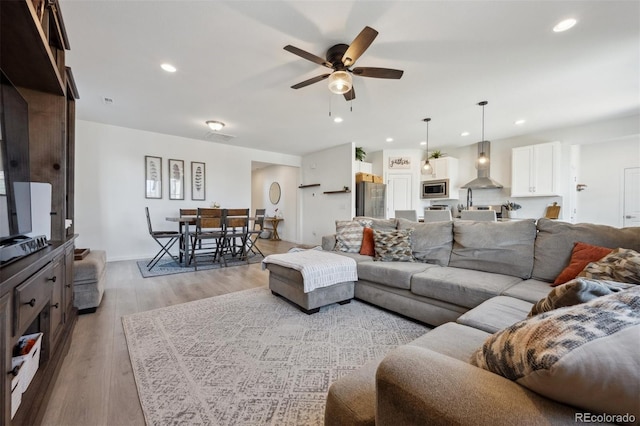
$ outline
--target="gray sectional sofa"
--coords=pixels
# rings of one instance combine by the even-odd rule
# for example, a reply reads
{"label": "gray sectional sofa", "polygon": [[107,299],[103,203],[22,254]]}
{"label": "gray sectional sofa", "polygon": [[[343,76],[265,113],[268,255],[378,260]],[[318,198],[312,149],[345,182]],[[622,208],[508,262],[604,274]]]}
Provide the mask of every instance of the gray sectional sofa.
{"label": "gray sectional sofa", "polygon": [[[357,253],[336,252],[356,259],[358,266],[358,280],[355,285],[356,298],[437,327],[411,343],[394,350],[383,359],[374,361],[333,383],[328,394],[325,418],[326,425],[469,424],[575,424],[577,410],[574,406],[540,395],[506,378],[470,364],[471,356],[492,334],[526,318],[534,303],[545,297],[551,289],[550,284],[569,262],[574,244],[578,242],[613,248],[623,247],[640,251],[640,228],[619,228],[590,224],[572,224],[545,219],[504,222],[476,222],[459,220],[421,224],[400,219],[382,220],[372,219],[374,229],[412,229],[411,249],[417,262],[381,262]],[[323,237],[323,250],[334,250],[335,235]]]}

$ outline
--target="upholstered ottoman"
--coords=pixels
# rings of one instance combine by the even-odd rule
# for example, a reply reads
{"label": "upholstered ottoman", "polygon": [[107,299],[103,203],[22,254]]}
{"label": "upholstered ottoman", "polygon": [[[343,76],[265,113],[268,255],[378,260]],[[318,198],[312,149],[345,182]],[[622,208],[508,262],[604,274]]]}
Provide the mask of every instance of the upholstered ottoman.
{"label": "upholstered ottoman", "polygon": [[104,285],[106,273],[106,252],[102,250],[92,250],[84,259],[74,261],[74,306],[78,309],[81,314],[95,312],[101,301],[104,291]]}
{"label": "upholstered ottoman", "polygon": [[298,306],[300,310],[308,314],[316,313],[324,306],[335,303],[345,304],[350,302],[354,295],[354,283],[357,279],[356,262],[351,258],[317,250],[307,250],[267,256],[263,261],[263,269],[269,269],[269,287],[274,295],[282,297]]}

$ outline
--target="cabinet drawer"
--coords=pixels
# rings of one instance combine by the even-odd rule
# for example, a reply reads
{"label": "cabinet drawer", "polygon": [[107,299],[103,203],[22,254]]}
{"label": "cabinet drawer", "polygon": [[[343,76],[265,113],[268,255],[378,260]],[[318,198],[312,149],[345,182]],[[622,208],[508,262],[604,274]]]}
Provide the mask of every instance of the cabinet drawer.
{"label": "cabinet drawer", "polygon": [[51,284],[59,278],[55,276],[52,266],[48,265],[29,279],[19,286],[15,288],[15,309],[14,336],[26,329],[42,310],[50,300],[51,290]]}

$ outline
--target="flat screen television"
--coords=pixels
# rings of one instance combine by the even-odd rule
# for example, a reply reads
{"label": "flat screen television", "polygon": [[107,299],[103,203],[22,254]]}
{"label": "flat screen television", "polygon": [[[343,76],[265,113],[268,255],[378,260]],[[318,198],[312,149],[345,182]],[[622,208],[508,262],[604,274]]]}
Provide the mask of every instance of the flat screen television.
{"label": "flat screen television", "polygon": [[10,244],[14,240],[19,240],[22,235],[30,232],[32,227],[31,216],[31,210],[29,154],[29,127],[28,104],[0,68],[0,232],[0,246]]}

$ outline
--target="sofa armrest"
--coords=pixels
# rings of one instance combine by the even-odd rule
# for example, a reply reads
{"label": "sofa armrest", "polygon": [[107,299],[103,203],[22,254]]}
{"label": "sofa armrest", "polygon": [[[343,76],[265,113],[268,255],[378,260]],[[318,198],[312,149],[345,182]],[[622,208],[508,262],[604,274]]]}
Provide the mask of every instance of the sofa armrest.
{"label": "sofa armrest", "polygon": [[331,235],[323,236],[322,239],[322,249],[326,251],[333,251],[335,248],[336,242],[336,238],[335,233]]}
{"label": "sofa armrest", "polygon": [[543,397],[503,377],[458,360],[421,347],[405,345],[394,350],[387,355],[378,368],[376,375],[377,404],[376,409],[376,425],[433,425],[524,424],[575,424],[574,416],[577,410],[571,407]]}

